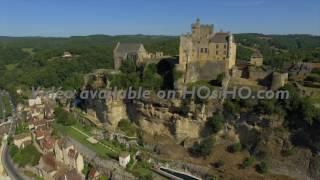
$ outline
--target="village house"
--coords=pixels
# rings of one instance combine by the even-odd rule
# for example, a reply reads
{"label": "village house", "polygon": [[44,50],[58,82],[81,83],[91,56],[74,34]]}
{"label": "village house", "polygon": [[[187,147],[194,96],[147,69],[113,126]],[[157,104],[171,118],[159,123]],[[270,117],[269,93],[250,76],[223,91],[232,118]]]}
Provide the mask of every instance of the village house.
{"label": "village house", "polygon": [[36,130],[42,128],[40,129],[45,129],[49,127],[49,122],[43,119],[41,120],[34,118],[33,119],[29,124],[29,129]]}
{"label": "village house", "polygon": [[55,177],[56,180],[83,180],[84,178],[76,169],[72,169],[63,174]]}
{"label": "village house", "polygon": [[53,178],[57,171],[57,164],[53,153],[50,153],[43,155],[40,159],[39,163],[37,167],[39,176],[42,177],[47,180],[51,180],[55,179]]}
{"label": "village house", "polygon": [[257,51],[253,53],[250,58],[250,64],[256,66],[262,66],[263,64],[263,58],[262,54],[258,51]]}
{"label": "village house", "polygon": [[14,140],[13,141],[14,145],[15,145],[19,148],[21,148],[19,149],[23,148],[27,145],[32,143],[32,138],[30,133],[28,132],[26,133],[19,134],[14,136]]}
{"label": "village house", "polygon": [[55,142],[54,150],[57,161],[59,161],[67,165],[71,168],[75,168],[79,173],[81,173],[84,167],[83,156],[75,149],[73,145],[69,143],[64,139],[59,139],[59,140]]}
{"label": "village house", "polygon": [[72,54],[70,52],[66,51],[65,51],[62,56],[64,58],[72,58]]}
{"label": "village house", "polygon": [[34,98],[28,100],[28,105],[31,107],[37,105],[42,105],[41,97],[38,96]]}
{"label": "village house", "polygon": [[54,105],[50,103],[46,103],[44,107],[44,118],[47,119],[53,119],[54,117],[54,107],[53,109]]}
{"label": "village house", "polygon": [[54,150],[55,140],[56,139],[51,136],[47,136],[45,137],[39,141],[40,148],[44,151],[43,152],[47,153],[49,152],[53,152]]}
{"label": "village house", "polygon": [[88,180],[99,180],[100,178],[100,174],[95,168],[91,168],[88,174]]}
{"label": "village house", "polygon": [[34,135],[36,140],[38,141],[45,138],[46,132],[44,130],[38,129],[34,131]]}
{"label": "village house", "polygon": [[120,166],[125,168],[130,161],[130,154],[127,152],[121,152],[119,156],[119,162]]}

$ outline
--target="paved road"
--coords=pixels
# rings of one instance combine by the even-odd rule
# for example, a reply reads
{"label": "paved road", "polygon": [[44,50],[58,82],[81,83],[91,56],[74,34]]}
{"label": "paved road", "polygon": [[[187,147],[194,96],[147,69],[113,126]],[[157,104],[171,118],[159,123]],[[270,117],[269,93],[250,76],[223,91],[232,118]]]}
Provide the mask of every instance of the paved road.
{"label": "paved road", "polygon": [[[7,144],[2,144],[4,145],[1,157],[2,163],[5,170],[10,178],[10,179],[17,180],[22,180],[24,179],[19,173],[16,169],[16,168],[13,163],[9,155],[8,150]],[[6,141],[4,142],[6,143]]]}
{"label": "paved road", "polygon": [[[10,179],[17,180],[22,180],[24,179],[22,175],[20,174],[19,173],[11,159],[8,150],[7,141],[6,138],[3,142],[3,148],[1,156],[1,161],[5,170],[10,178]],[[8,94],[12,108],[12,116],[13,116],[9,132],[9,136],[14,134],[15,130],[16,116],[16,109],[9,94]]]}

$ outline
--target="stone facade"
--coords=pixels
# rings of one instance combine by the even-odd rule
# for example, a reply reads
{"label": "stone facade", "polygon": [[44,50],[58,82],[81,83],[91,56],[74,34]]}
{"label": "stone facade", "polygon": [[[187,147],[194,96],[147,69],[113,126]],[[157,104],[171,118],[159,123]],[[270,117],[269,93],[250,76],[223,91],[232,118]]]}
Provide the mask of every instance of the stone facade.
{"label": "stone facade", "polygon": [[276,90],[284,86],[288,81],[288,73],[283,73],[273,72],[272,81],[271,89],[274,90]]}
{"label": "stone facade", "polygon": [[117,70],[119,69],[123,61],[128,59],[134,61],[136,64],[139,63],[143,62],[143,59],[149,57],[149,55],[145,48],[144,48],[143,44],[133,43],[122,43],[118,42],[113,52],[114,60],[114,69]]}
{"label": "stone facade", "polygon": [[122,101],[124,100],[114,100],[110,98],[111,99],[106,100],[106,121],[107,121],[105,125],[106,129],[108,129],[115,130],[118,125],[119,121],[123,119],[128,119],[126,104]]}
{"label": "stone facade", "polygon": [[54,149],[55,156],[57,160],[67,165],[68,165],[69,168],[75,168],[80,174],[84,167],[83,156],[76,150],[74,146],[63,139],[59,139],[61,140],[56,141]]}
{"label": "stone facade", "polygon": [[24,134],[19,134],[14,136],[14,142],[13,140],[14,145],[15,145],[19,148],[24,148],[26,145],[31,144],[32,140],[31,134],[29,133],[22,133]]}
{"label": "stone facade", "polygon": [[263,57],[261,53],[257,51],[258,52],[253,53],[251,57],[250,58],[250,64],[256,66],[262,66],[263,64]]}
{"label": "stone facade", "polygon": [[200,20],[198,19],[192,26],[192,34],[188,34],[180,36],[179,61],[178,70],[184,72],[184,76],[182,80],[184,84],[195,81],[200,80],[210,80],[215,79],[216,76],[221,73],[225,73],[235,65],[236,57],[236,45],[234,42],[232,34],[227,32],[214,32],[213,25],[204,25],[200,24]]}
{"label": "stone facade", "polygon": [[119,163],[121,167],[125,168],[130,161],[130,154],[126,152],[122,152],[121,154],[120,152],[119,159]]}

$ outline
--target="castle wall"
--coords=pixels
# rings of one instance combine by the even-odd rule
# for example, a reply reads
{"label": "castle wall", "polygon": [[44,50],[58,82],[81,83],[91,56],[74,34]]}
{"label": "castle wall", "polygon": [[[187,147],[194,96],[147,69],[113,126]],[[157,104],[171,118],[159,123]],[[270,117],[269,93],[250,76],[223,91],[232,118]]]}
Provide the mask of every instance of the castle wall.
{"label": "castle wall", "polygon": [[218,74],[225,73],[235,65],[236,57],[236,45],[233,41],[233,36],[228,33],[214,33],[213,29],[213,25],[201,25],[199,20],[197,20],[196,23],[192,24],[192,35],[183,35],[180,37],[179,60],[179,64],[177,69],[185,73],[184,74],[182,80],[178,80],[179,85],[175,87],[180,87],[182,82],[184,84],[201,80],[211,80],[215,79]]}
{"label": "castle wall", "polygon": [[250,60],[250,64],[253,65],[258,66],[262,66],[263,64],[263,58],[261,57],[251,57]]}
{"label": "castle wall", "polygon": [[228,68],[230,69],[235,66],[236,62],[236,55],[237,49],[236,44],[232,42],[230,45],[230,52],[228,62]]}

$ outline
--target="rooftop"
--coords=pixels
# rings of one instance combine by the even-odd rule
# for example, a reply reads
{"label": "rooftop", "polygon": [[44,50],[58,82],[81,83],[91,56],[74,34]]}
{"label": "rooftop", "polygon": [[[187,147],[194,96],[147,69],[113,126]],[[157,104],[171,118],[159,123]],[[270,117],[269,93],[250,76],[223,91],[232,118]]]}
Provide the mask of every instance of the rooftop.
{"label": "rooftop", "polygon": [[119,43],[116,50],[119,53],[124,53],[133,52],[137,52],[142,45],[141,43],[120,43],[119,41]]}
{"label": "rooftop", "polygon": [[124,151],[120,153],[119,157],[124,158],[126,158],[131,155],[127,152],[124,152]]}
{"label": "rooftop", "polygon": [[230,35],[229,33],[223,32],[217,32],[219,33],[215,33],[211,38],[210,41],[216,43],[226,43],[228,42],[228,38]]}

